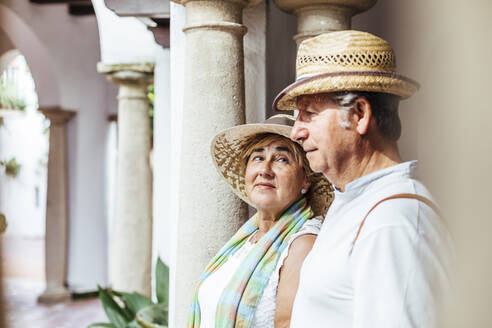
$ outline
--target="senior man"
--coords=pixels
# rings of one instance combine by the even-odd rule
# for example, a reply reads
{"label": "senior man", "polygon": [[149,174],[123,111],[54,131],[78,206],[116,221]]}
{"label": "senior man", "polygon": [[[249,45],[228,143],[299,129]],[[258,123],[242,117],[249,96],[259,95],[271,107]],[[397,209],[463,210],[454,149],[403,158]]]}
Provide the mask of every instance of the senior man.
{"label": "senior man", "polygon": [[324,34],[304,41],[299,47],[296,66],[298,79],[279,94],[274,103],[274,109],[285,110],[298,109],[299,113],[290,137],[303,145],[312,169],[325,175],[335,187],[335,198],[327,214],[321,231],[302,268],[299,286],[292,314],[291,328],[314,327],[346,328],[351,327],[377,328],[394,327],[437,327],[450,287],[450,238],[438,208],[424,185],[415,178],[417,161],[402,162],[396,143],[402,131],[397,109],[399,101],[412,95],[419,88],[417,83],[396,73],[394,52],[387,42],[371,34],[357,31],[341,31]]}

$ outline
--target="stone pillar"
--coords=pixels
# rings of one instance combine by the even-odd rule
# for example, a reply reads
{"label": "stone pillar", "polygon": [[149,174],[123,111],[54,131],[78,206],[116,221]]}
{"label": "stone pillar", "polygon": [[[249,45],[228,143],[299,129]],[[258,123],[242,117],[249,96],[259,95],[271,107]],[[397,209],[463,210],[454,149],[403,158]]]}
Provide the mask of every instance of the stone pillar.
{"label": "stone pillar", "polygon": [[150,144],[149,104],[147,96],[148,85],[152,82],[154,65],[150,63],[124,64],[107,65],[99,62],[98,71],[106,74],[109,80],[119,85],[118,104],[118,155],[116,197],[116,214],[114,226],[110,228],[110,280],[114,289],[131,292],[138,292],[147,296],[151,296],[152,220],[152,185],[149,158]]}
{"label": "stone pillar", "polygon": [[298,44],[305,39],[324,33],[334,31],[351,29],[351,20],[354,15],[367,10],[373,6],[377,0],[274,0],[275,4],[282,10],[295,15],[298,17],[298,24],[297,33],[293,38]]}
{"label": "stone pillar", "polygon": [[180,182],[179,189],[179,210],[177,226],[177,241],[173,248],[176,253],[172,285],[174,290],[171,296],[171,327],[184,327],[193,291],[200,274],[204,269],[207,263],[247,218],[247,206],[235,196],[217,174],[210,157],[210,142],[212,137],[222,129],[244,123],[245,119],[245,95],[243,37],[247,29],[242,23],[242,9],[253,2],[242,0],[214,0],[210,1],[184,0],[179,2],[186,7],[186,24],[183,30],[186,36],[184,92]]}
{"label": "stone pillar", "polygon": [[40,110],[50,121],[50,140],[48,166],[47,199],[46,214],[45,257],[46,290],[38,297],[38,301],[42,303],[53,303],[60,302],[70,299],[70,294],[66,287],[68,232],[68,190],[67,157],[66,124],[76,113],[72,111],[63,110],[59,108],[40,108]]}

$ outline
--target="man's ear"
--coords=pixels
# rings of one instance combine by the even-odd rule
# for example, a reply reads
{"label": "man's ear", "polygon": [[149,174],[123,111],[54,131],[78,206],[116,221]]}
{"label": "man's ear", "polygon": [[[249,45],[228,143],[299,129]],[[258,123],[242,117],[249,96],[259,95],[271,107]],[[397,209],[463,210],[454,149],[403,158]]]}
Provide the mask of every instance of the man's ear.
{"label": "man's ear", "polygon": [[372,115],[372,109],[370,103],[364,98],[360,97],[355,100],[353,108],[353,113],[355,120],[355,125],[357,132],[361,135],[365,135],[367,132],[371,121]]}

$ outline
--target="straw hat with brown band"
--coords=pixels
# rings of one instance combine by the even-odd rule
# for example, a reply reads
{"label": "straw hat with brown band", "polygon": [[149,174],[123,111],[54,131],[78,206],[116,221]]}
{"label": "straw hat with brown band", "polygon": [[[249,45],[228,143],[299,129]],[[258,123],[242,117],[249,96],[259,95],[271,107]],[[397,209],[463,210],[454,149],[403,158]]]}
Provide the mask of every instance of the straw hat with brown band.
{"label": "straw hat with brown band", "polygon": [[340,31],[322,34],[318,36],[304,40],[299,47],[296,62],[296,81],[281,91],[274,101],[273,108],[277,110],[289,110],[296,109],[296,98],[301,95],[345,91],[362,91],[387,93],[396,95],[403,99],[410,97],[419,87],[417,82],[396,73],[396,62],[394,52],[390,45],[384,40],[369,33],[351,30]]}
{"label": "straw hat with brown band", "polygon": [[[268,133],[277,134],[284,137],[289,138],[292,127],[295,121],[294,117],[289,115],[280,114],[271,117],[263,123],[239,125],[225,130],[217,134],[213,139],[211,143],[211,153],[214,164],[220,174],[231,187],[234,193],[240,198],[251,206],[256,207],[247,196],[245,189],[245,183],[244,176],[241,170],[241,154],[243,150],[248,144],[252,137],[259,134]],[[324,216],[333,198],[333,190],[331,185],[323,175],[313,173],[310,177],[311,186],[307,195],[308,200],[315,214]]]}

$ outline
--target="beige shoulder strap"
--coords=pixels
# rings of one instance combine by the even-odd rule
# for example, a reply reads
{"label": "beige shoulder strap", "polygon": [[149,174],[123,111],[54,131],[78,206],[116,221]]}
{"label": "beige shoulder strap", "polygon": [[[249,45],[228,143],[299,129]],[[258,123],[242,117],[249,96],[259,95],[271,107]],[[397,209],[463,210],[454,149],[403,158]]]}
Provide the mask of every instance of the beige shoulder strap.
{"label": "beige shoulder strap", "polygon": [[367,218],[372,211],[380,204],[385,201],[393,199],[404,198],[415,199],[424,203],[430,207],[441,217],[439,209],[432,201],[425,197],[419,195],[407,193],[399,193],[401,194],[396,194],[385,198],[379,201],[371,207],[371,208],[367,213],[363,219],[359,227],[356,235],[354,240],[353,240],[351,248],[350,253],[352,253],[353,248],[358,238],[364,224]]}

